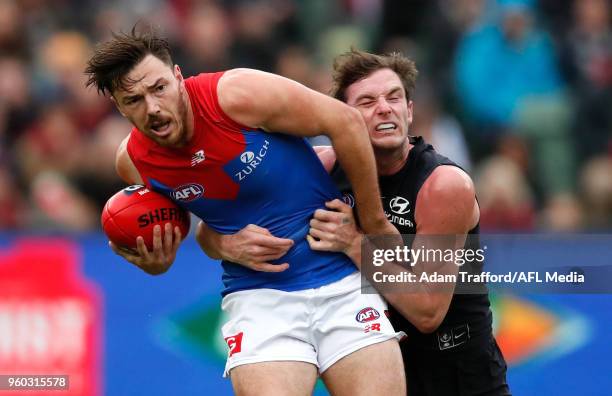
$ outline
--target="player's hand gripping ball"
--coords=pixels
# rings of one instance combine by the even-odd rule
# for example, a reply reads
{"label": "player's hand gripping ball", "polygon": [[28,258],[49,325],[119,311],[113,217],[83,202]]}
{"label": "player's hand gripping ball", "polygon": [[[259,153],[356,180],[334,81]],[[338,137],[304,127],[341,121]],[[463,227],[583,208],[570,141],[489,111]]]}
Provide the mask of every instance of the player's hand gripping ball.
{"label": "player's hand gripping ball", "polygon": [[142,236],[149,252],[153,250],[153,229],[155,225],[160,225],[163,233],[165,223],[171,223],[173,228],[178,225],[183,239],[188,234],[190,226],[190,218],[189,213],[181,208],[168,198],[163,195],[148,189],[142,185],[133,185],[123,189],[109,199],[103,209],[101,217],[101,221],[104,232],[113,243],[121,247],[136,249],[136,240],[138,236]]}

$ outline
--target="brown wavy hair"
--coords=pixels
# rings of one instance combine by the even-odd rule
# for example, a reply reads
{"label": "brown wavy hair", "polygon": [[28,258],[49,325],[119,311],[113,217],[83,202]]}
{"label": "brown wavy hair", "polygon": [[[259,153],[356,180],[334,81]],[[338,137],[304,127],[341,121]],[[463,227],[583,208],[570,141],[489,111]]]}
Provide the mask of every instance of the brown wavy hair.
{"label": "brown wavy hair", "polygon": [[148,55],[152,55],[158,58],[171,67],[173,66],[169,45],[167,40],[157,36],[153,29],[143,32],[137,32],[135,25],[129,33],[112,33],[112,39],[97,45],[92,56],[88,61],[85,73],[88,77],[87,86],[95,86],[98,92],[104,94],[111,94],[118,88],[124,89],[134,82],[125,80],[126,75],[140,62]]}
{"label": "brown wavy hair", "polygon": [[336,57],[334,61],[333,69],[333,81],[332,96],[342,101],[346,101],[345,93],[347,88],[352,84],[366,77],[379,70],[388,68],[395,72],[401,80],[406,93],[407,100],[409,101],[413,92],[418,74],[415,63],[399,53],[393,53],[382,55],[378,55],[359,50],[353,49]]}

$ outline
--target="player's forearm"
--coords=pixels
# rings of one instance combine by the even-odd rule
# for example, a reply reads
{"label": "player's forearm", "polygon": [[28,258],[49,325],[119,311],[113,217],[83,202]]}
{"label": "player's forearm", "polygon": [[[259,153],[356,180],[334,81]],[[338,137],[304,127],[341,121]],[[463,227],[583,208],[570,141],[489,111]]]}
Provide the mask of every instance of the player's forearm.
{"label": "player's forearm", "polygon": [[429,294],[425,292],[404,293],[382,292],[379,290],[383,296],[398,312],[418,329],[421,333],[430,333],[434,331],[439,327],[447,313],[448,308],[441,305]]}
{"label": "player's forearm", "polygon": [[[398,310],[401,314],[418,328],[422,332],[430,332],[437,328],[446,314],[448,307],[445,303],[446,299],[434,296],[433,292],[427,283],[419,284],[410,287],[413,289],[406,292],[400,291],[372,282],[374,286],[384,298]],[[353,243],[343,251],[361,271],[363,264],[362,261],[362,250],[363,234],[360,233],[358,238],[355,238]],[[390,262],[376,269],[384,275],[399,275],[405,268],[394,263]],[[369,272],[367,268],[365,272]]]}
{"label": "player's forearm", "polygon": [[361,227],[367,233],[382,229],[387,220],[383,212],[378,185],[378,181],[375,162],[372,148],[370,144],[365,125],[360,115],[355,109],[347,113],[346,122],[329,133],[337,159],[345,172],[351,184],[355,196]]}
{"label": "player's forearm", "polygon": [[208,256],[213,259],[223,259],[222,248],[222,241],[223,235],[217,233],[206,225],[204,222],[199,222],[196,232],[196,239],[199,245],[206,254]]}
{"label": "player's forearm", "polygon": [[[443,256],[436,260],[436,255],[414,255],[406,262],[399,261],[401,256],[394,256],[392,260],[385,257],[383,265],[375,265],[374,254],[378,248],[374,243],[374,239],[365,239],[363,244],[364,260],[361,264],[361,270],[385,299],[391,304],[409,321],[423,333],[433,332],[440,324],[448,311],[455,287],[455,281],[430,281],[430,275],[454,275],[455,280],[458,272],[458,268],[453,261],[449,261]],[[465,239],[454,235],[428,235],[416,234],[412,244],[412,250],[423,253],[459,249],[463,246]],[[388,279],[410,279],[403,282],[393,282]]]}
{"label": "player's forearm", "polygon": [[349,257],[358,269],[361,269],[361,263],[362,265],[361,259],[362,255],[361,254],[361,245],[363,238],[363,234],[359,233],[357,238],[355,238],[352,244],[345,249],[344,253]]}
{"label": "player's forearm", "polygon": [[[385,299],[390,304],[405,318],[415,326],[420,331],[424,333],[429,333],[435,331],[446,315],[448,309],[447,298],[450,302],[450,297],[437,292],[426,282],[419,282],[412,284],[406,286],[407,290],[403,291],[395,289],[387,283],[370,282]],[[404,267],[391,263],[387,263],[376,270],[385,275],[392,275],[399,277],[401,273],[407,271]]]}

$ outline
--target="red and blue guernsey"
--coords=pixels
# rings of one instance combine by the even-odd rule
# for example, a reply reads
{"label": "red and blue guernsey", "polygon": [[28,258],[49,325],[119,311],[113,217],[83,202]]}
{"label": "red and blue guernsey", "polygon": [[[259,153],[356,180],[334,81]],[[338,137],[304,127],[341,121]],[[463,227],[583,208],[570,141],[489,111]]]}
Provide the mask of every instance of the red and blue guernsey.
{"label": "red and blue guernsey", "polygon": [[159,146],[136,129],[132,130],[127,147],[129,155],[148,187],[164,194],[203,220],[210,227],[221,234],[234,234],[249,224],[255,224],[268,229],[275,236],[293,239],[295,243],[285,256],[273,263],[289,262],[290,268],[280,273],[258,272],[224,260],[223,295],[242,290],[264,288],[292,291],[318,287],[338,280],[357,270],[344,254],[312,251],[306,240],[310,220],[316,208],[324,208],[324,202],[342,197],[312,149],[304,139],[280,133],[269,133],[240,125],[229,118],[220,108],[217,98],[217,84],[223,72],[195,76],[184,80],[194,114],[194,135],[187,146],[179,149],[170,149]]}

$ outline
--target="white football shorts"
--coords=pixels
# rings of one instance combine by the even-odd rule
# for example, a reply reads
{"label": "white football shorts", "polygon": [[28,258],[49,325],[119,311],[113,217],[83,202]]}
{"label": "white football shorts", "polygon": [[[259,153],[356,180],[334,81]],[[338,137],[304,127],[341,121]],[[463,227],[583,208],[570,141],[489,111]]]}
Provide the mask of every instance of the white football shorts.
{"label": "white football shorts", "polygon": [[394,338],[399,338],[402,333],[396,333],[386,316],[387,304],[379,294],[362,294],[360,273],[356,272],[338,281],[321,287],[291,292],[269,289],[257,289],[234,292],[224,297],[222,301],[222,308],[229,319],[221,329],[229,350],[224,376],[234,367],[245,364],[274,361],[300,361],[314,364],[321,373],[342,358],[364,347]]}

